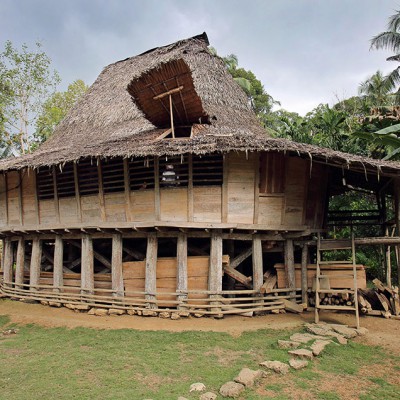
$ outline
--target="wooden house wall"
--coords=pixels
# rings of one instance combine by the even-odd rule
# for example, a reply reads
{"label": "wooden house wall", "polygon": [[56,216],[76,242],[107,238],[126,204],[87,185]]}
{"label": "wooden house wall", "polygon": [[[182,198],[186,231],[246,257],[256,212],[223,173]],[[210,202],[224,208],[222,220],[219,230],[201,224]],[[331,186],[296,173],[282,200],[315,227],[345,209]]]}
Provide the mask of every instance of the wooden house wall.
{"label": "wooden house wall", "polygon": [[[50,227],[71,227],[75,224],[89,224],[94,227],[97,223],[156,222],[233,223],[249,225],[261,225],[263,229],[318,228],[322,226],[326,199],[328,167],[314,163],[310,168],[310,161],[295,157],[284,157],[284,169],[274,179],[283,181],[273,184],[277,191],[269,193],[260,193],[260,163],[265,162],[265,157],[255,153],[232,153],[224,157],[224,183],[220,186],[192,186],[189,181],[188,187],[150,189],[88,195],[41,200],[37,199],[34,171],[22,172],[11,171],[0,177],[0,227],[19,226],[33,227],[38,225]],[[24,177],[20,186],[20,176]]]}

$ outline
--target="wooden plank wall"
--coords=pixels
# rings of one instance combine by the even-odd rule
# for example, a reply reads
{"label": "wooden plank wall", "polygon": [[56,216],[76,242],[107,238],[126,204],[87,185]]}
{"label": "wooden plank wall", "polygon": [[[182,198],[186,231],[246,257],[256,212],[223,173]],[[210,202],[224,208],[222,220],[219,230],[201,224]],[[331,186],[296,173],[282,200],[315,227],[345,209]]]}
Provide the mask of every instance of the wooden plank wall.
{"label": "wooden plank wall", "polygon": [[21,174],[23,184],[22,187],[22,193],[23,215],[23,220],[24,224],[38,224],[38,214],[36,198],[36,187],[35,172],[31,170],[24,170]]}
{"label": "wooden plank wall", "polygon": [[6,179],[6,175],[4,174],[0,174],[0,226],[6,226],[7,224],[7,206],[8,206],[7,202],[7,198],[8,194],[7,195]]}
{"label": "wooden plank wall", "polygon": [[19,191],[19,186],[20,182],[19,173],[16,171],[11,171],[7,173],[7,186],[8,190],[7,194],[8,200],[8,213],[9,221],[8,221],[10,225],[20,225],[20,214]]}

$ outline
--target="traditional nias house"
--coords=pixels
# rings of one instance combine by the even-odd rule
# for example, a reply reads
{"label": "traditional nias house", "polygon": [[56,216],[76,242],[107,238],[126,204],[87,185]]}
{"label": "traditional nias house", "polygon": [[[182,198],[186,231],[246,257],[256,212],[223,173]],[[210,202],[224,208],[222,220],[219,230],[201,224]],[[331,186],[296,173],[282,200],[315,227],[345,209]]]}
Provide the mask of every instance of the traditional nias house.
{"label": "traditional nias house", "polygon": [[[26,298],[57,306],[64,304],[81,309],[110,308],[150,315],[166,309],[216,316],[227,314],[276,310],[307,300],[307,290],[312,288],[318,264],[312,266],[317,236],[329,225],[329,199],[348,190],[365,190],[378,195],[377,207],[345,218],[352,223],[357,219],[382,224],[386,222],[385,199],[398,194],[400,164],[379,161],[271,137],[259,123],[245,94],[228,73],[221,59],[210,53],[206,33],[111,64],[105,68],[90,89],[57,128],[53,136],[32,154],[0,161],[0,234],[3,241],[1,294],[14,298]],[[352,289],[339,277],[330,277],[330,288]],[[358,285],[365,285],[365,272],[362,266],[357,266]],[[375,243],[394,243],[381,238],[371,240]],[[336,221],[346,221],[343,215],[335,215]],[[396,205],[395,224],[400,219]],[[364,243],[367,239],[356,239],[355,244]]]}

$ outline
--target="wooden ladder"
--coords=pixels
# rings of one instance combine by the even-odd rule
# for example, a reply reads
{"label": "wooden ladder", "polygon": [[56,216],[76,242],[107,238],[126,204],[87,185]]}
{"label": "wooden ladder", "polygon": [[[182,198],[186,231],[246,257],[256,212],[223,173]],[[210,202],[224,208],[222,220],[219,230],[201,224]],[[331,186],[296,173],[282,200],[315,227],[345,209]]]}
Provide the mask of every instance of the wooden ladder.
{"label": "wooden ladder", "polygon": [[[354,234],[352,238],[347,240],[322,239],[318,233],[317,252],[316,281],[315,314],[315,322],[319,323],[319,310],[336,310],[351,311],[355,312],[357,328],[360,328],[357,292],[357,277],[355,257],[355,249]],[[330,276],[321,274],[321,265],[338,265],[336,264],[353,265],[352,273],[346,273],[339,275],[335,275],[335,277],[342,278],[353,278],[353,289],[321,289],[321,279],[328,278]],[[321,305],[319,294],[328,294],[330,293],[342,293],[353,294],[354,298],[354,306],[340,305]],[[323,261],[322,256],[323,252],[338,250],[344,250],[347,249],[351,249],[352,254],[351,261],[343,260],[337,261]]]}

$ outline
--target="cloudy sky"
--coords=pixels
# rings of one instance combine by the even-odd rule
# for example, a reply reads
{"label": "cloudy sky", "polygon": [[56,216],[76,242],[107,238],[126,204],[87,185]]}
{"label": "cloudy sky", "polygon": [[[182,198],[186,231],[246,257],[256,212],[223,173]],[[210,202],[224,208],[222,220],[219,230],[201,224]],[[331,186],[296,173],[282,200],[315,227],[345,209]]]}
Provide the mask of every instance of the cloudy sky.
{"label": "cloudy sky", "polygon": [[4,48],[4,41],[10,39],[18,48],[23,42],[33,47],[34,43],[39,40],[63,79],[60,89],[64,90],[69,83],[79,78],[91,85],[104,66],[155,47],[168,44],[206,31],[212,44],[220,55],[236,54],[242,67],[252,70],[262,82],[268,93],[281,103],[283,108],[304,114],[321,103],[332,103],[356,94],[359,83],[378,70],[388,72],[397,65],[384,60],[391,53],[369,50],[369,42],[372,37],[385,29],[388,17],[400,8],[400,0],[0,0],[0,47]]}

